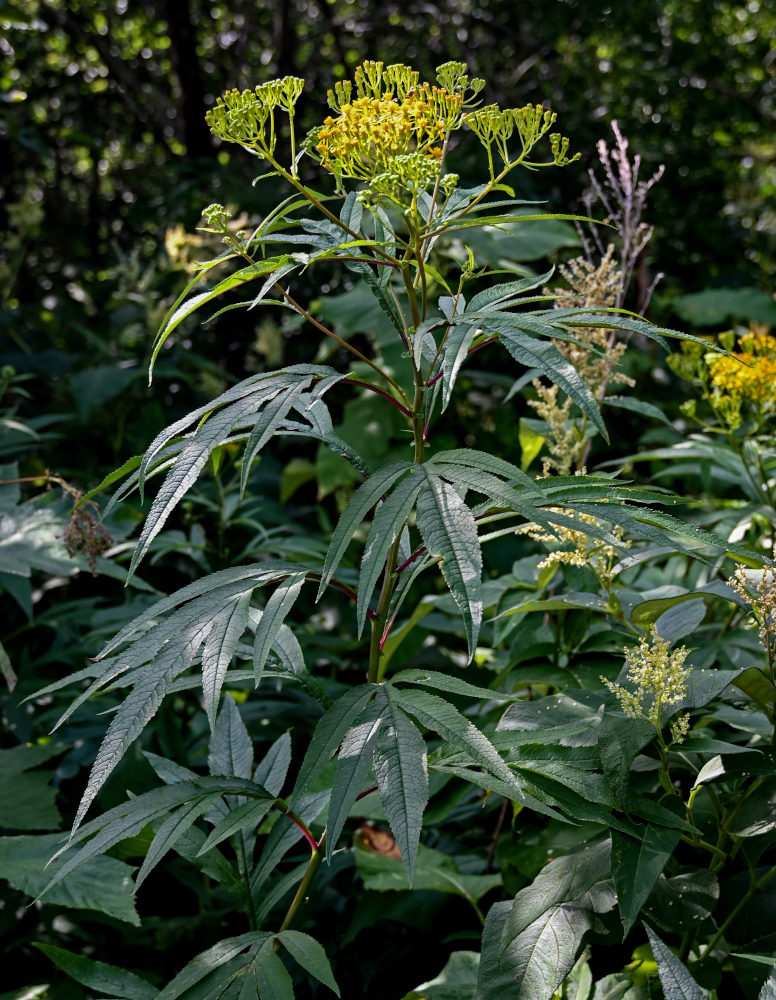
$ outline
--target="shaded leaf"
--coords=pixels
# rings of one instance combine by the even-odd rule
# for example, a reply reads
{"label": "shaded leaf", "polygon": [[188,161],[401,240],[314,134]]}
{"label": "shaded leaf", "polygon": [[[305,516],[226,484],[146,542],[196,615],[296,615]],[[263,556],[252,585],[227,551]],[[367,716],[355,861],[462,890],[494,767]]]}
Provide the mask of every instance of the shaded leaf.
{"label": "shaded leaf", "polygon": [[671,952],[649,926],[644,924],[657,965],[661,983],[665,996],[665,1000],[707,1000],[707,995],[698,985],[682,962]]}
{"label": "shaded leaf", "polygon": [[481,576],[482,572],[482,560],[476,523],[472,512],[452,487],[440,479],[426,474],[427,478],[418,496],[417,509],[417,525],[429,554],[441,558],[440,568],[446,583],[464,618],[470,659],[474,654],[482,616]]}
{"label": "shaded leaf", "polygon": [[131,972],[49,944],[35,942],[34,946],[45,955],[56,965],[78,982],[103,996],[117,997],[123,1000],[155,1000],[158,990],[145,980]]}
{"label": "shaded leaf", "polygon": [[384,724],[378,736],[374,752],[374,771],[382,803],[402,857],[411,885],[418,847],[423,815],[428,799],[428,779],[425,741],[416,727],[393,701],[387,688],[387,707],[384,714]]}

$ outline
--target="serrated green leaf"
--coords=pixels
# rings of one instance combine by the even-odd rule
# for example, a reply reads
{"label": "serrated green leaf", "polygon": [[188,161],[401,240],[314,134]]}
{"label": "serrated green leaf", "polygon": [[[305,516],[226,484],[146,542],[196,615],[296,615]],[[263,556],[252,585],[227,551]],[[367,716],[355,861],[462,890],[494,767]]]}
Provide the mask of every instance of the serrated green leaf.
{"label": "serrated green leaf", "polygon": [[510,700],[519,696],[506,694],[483,687],[474,685],[460,678],[437,671],[417,668],[409,668],[401,671],[391,677],[391,685],[403,683],[428,687],[472,698],[495,700]]}
{"label": "serrated green leaf", "polygon": [[[761,991],[758,996],[758,1000],[776,1000],[776,970],[772,971],[763,985]],[[772,958],[770,961],[774,961]]]}
{"label": "serrated green leaf", "polygon": [[[587,385],[573,366],[550,340],[539,340],[517,329],[501,329],[494,328],[493,332],[499,334],[499,339],[518,362],[526,367],[538,368],[572,400],[589,419],[608,442],[608,435],[600,413],[598,405]],[[498,326],[497,321],[492,321]]]}
{"label": "serrated green leaf", "polygon": [[477,326],[473,325],[454,324],[450,327],[445,341],[442,362],[442,380],[443,384],[441,412],[444,412],[449,404],[460,369],[467,356],[470,347],[478,330]]}
{"label": "serrated green leaf", "polygon": [[411,886],[414,871],[424,811],[428,801],[428,781],[426,745],[419,731],[395,703],[388,688],[384,722],[374,749],[374,770],[382,804],[401,855]]}
{"label": "serrated green leaf", "polygon": [[269,799],[265,801],[251,801],[245,802],[228,812],[215,826],[197,852],[198,857],[208,852],[219,843],[239,831],[245,830],[250,834],[270,811],[274,803]]}
{"label": "serrated green leaf", "polygon": [[470,659],[474,656],[482,615],[481,577],[482,571],[482,559],[476,523],[472,512],[452,487],[442,480],[427,474],[417,501],[417,525],[429,554],[442,560],[440,566],[445,581],[464,618]]}
{"label": "serrated green leaf", "polygon": [[161,653],[152,667],[148,668],[137,682],[114,716],[103,740],[94,763],[73,824],[73,832],[79,827],[91,803],[128,748],[140,734],[147,723],[155,714],[172,682],[189,667],[212,626],[209,622],[204,627],[198,622],[184,635],[182,644]]}
{"label": "serrated green leaf", "polygon": [[211,730],[215,729],[222,685],[238,643],[248,625],[248,610],[252,594],[252,589],[239,595],[214,617],[212,627],[204,643],[201,658],[203,699]]}
{"label": "serrated green leaf", "polygon": [[[277,270],[280,266],[289,262],[288,255],[275,258],[268,258],[252,264],[233,273],[216,284],[210,291],[199,293],[184,301],[169,313],[156,336],[149,369],[152,370],[158,354],[167,338],[180,323],[206,303],[235,287]],[[192,287],[203,277],[205,272],[201,271],[188,287]]]}
{"label": "serrated green leaf", "polygon": [[513,788],[518,795],[522,795],[522,791],[512,772],[485,735],[471,721],[467,719],[450,703],[437,696],[417,689],[406,690],[395,689],[390,696],[402,709],[415,718],[422,724],[438,733],[448,742],[467,753],[470,763],[482,767]]}
{"label": "serrated green leaf", "polygon": [[276,937],[301,967],[339,996],[340,992],[333,975],[328,958],[322,946],[313,938],[306,934],[292,930],[286,930],[280,932]]}
{"label": "serrated green leaf", "polygon": [[378,693],[379,689],[376,685],[362,685],[348,691],[337,700],[318,722],[298,774],[294,791],[289,801],[292,806],[299,799],[315,776],[328,762],[337,751],[345,736],[353,725],[357,723],[361,712],[370,700]]}
{"label": "serrated green leaf", "polygon": [[414,506],[416,498],[424,483],[424,477],[411,468],[410,474],[399,482],[385,500],[377,508],[368,536],[361,563],[356,611],[358,636],[362,632],[374,587],[380,574],[384,569],[389,549],[397,536],[401,531]]}
{"label": "serrated green leaf", "polygon": [[211,738],[208,759],[208,764],[211,775],[222,775],[250,779],[253,762],[253,745],[238,708],[232,696],[227,693]]}
{"label": "serrated green leaf", "polygon": [[665,996],[665,1000],[707,1000],[707,995],[698,985],[682,962],[671,952],[649,926],[644,924],[658,968],[658,972]]}
{"label": "serrated green leaf", "polygon": [[611,871],[618,897],[618,903],[623,924],[623,940],[627,936],[638,917],[639,913],[670,858],[681,836],[681,830],[647,825],[638,829],[639,838],[612,830]]}
{"label": "serrated green leaf", "polygon": [[246,443],[241,468],[240,490],[242,495],[245,491],[252,464],[256,456],[263,446],[273,435],[295,405],[300,395],[306,390],[308,383],[305,379],[288,391],[277,395],[267,403],[253,427]]}
{"label": "serrated green leaf", "polygon": [[138,796],[109,810],[97,819],[83,825],[72,837],[72,843],[86,842],[76,851],[67,850],[65,859],[46,886],[46,893],[72,871],[124,840],[137,835],[144,827],[187,802],[211,797],[215,792],[219,795],[240,795],[260,800],[275,799],[260,786],[248,780],[225,776],[218,776],[179,781]]}
{"label": "serrated green leaf", "polygon": [[160,826],[153,838],[136,878],[135,886],[137,890],[166,853],[173,848],[177,840],[182,837],[199,817],[209,810],[212,805],[220,798],[220,793],[216,791],[195,801],[186,803],[173,812]]}
{"label": "serrated green leaf", "polygon": [[294,1000],[294,989],[291,977],[282,961],[275,952],[273,942],[269,941],[262,946],[246,972],[245,981],[237,1000]]}
{"label": "serrated green leaf", "polygon": [[338,766],[333,785],[327,824],[326,858],[329,863],[351,808],[358,796],[364,789],[364,782],[372,764],[375,742],[382,724],[385,707],[381,698],[380,702],[374,702],[361,714],[359,722],[346,733],[342,741],[338,756]]}
{"label": "serrated green leaf", "polygon": [[249,959],[269,939],[269,935],[263,932],[250,932],[239,936],[222,940],[194,958],[179,972],[157,996],[157,1000],[180,1000],[187,992],[215,970],[225,965],[238,955],[247,950]]}
{"label": "serrated green leaf", "polygon": [[380,468],[364,483],[356,491],[339,520],[331,539],[317,595],[319,599],[340,562],[353,535],[367,514],[391,488],[398,478],[410,470],[412,466],[407,462],[397,462]]}
{"label": "serrated green leaf", "polygon": [[272,794],[279,794],[285,781],[291,761],[292,750],[290,733],[285,732],[273,743],[254,771],[253,781],[267,789]]}
{"label": "serrated green leaf", "polygon": [[267,602],[256,629],[253,652],[254,683],[258,687],[266,660],[284,621],[297,599],[306,578],[306,572],[300,571],[289,576],[279,584]]}
{"label": "serrated green leaf", "polygon": [[131,972],[87,957],[53,945],[33,941],[34,946],[45,955],[57,966],[78,982],[97,992],[101,996],[117,997],[123,1000],[155,1000],[158,990],[145,980]]}

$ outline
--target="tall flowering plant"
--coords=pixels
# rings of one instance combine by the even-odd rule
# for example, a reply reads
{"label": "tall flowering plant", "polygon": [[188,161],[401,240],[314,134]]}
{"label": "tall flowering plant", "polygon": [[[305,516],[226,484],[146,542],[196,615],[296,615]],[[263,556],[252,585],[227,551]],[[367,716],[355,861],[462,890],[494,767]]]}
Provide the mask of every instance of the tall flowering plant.
{"label": "tall flowering plant", "polygon": [[[611,682],[628,715],[609,698],[608,757],[602,759],[596,742],[607,696],[601,686],[573,724],[549,718],[543,729],[526,722],[525,685],[508,669],[483,675],[464,666],[496,657],[511,628],[492,624],[510,590],[484,576],[483,544],[511,538],[530,548],[537,611],[584,607],[612,617],[629,636],[644,636],[653,617],[634,618],[614,593],[625,551],[658,544],[725,553],[731,545],[658,509],[670,497],[584,470],[591,435],[607,435],[600,408],[622,350],[611,338],[634,332],[663,344],[663,332],[603,299],[575,296],[571,271],[572,292],[559,299],[544,287],[552,275],[507,276],[480,266],[465,239],[474,230],[547,218],[514,195],[513,172],[565,167],[577,158],[543,106],[507,108],[481,102],[485,83],[454,61],[439,67],[433,84],[409,66],[366,62],[328,93],[329,115],[300,141],[295,112],[305,84],[295,76],[224,94],[206,117],[214,136],[245,148],[292,190],[252,231],[236,229],[219,203],[204,210],[205,229],[223,240],[223,250],[199,270],[170,310],[155,340],[152,364],[183,322],[228,294],[219,311],[263,306],[290,310],[340,349],[351,368],[299,363],[251,376],[161,431],[142,457],[127,463],[110,481],[124,480],[110,504],[161,479],[131,560],[132,576],[181,500],[219,454],[240,452],[240,491],[251,493],[254,461],[278,437],[312,439],[350,463],[360,481],[319,551],[291,549],[280,560],[270,538],[256,560],[207,574],[151,606],[121,630],[75,679],[86,684],[75,705],[106,690],[124,690],[103,739],[53,884],[128,838],[151,830],[135,885],[139,887],[168,851],[175,851],[232,897],[245,919],[244,932],[214,944],[173,978],[158,997],[291,997],[294,989],[287,958],[339,995],[328,956],[314,936],[295,929],[314,905],[321,864],[349,855],[367,878],[390,877],[398,886],[443,887],[464,897],[485,926],[477,996],[550,999],[577,961],[586,928],[616,906],[621,870],[610,856],[612,835],[636,851],[648,816],[667,861],[680,836],[694,831],[670,809],[651,813],[623,784],[636,751],[657,737],[665,758],[671,749],[660,734],[668,714],[688,707],[679,659],[655,630],[628,662],[658,649],[677,675],[664,692],[653,669],[650,705]],[[516,815],[533,813],[547,823],[597,823],[596,845],[582,857],[561,901],[567,935],[550,958],[528,945],[551,915],[520,894],[483,912],[478,900],[503,883],[489,868],[473,875],[421,842],[429,797],[451,782],[491,803],[498,799]],[[537,479],[510,459],[470,447],[440,447],[446,412],[471,356],[485,347],[499,350],[517,385],[534,380],[541,401],[580,426]],[[194,688],[210,733],[207,775],[151,753],[146,756],[163,784],[88,820],[87,815],[106,780],[164,702]],[[365,285],[388,320],[401,350],[393,367],[342,339],[293,289],[297,274],[333,270]],[[339,434],[328,402],[355,393],[370,395],[405,424],[407,447],[377,468]],[[270,698],[274,688],[299,688],[319,705],[313,733],[285,733],[258,759],[239,707],[257,687]],[[348,670],[314,649],[298,618],[312,595],[347,602],[355,626]],[[450,638],[428,669],[421,658],[396,670],[396,649],[435,606]],[[457,141],[481,144],[486,164],[483,182],[467,188],[447,168],[448,151]],[[597,581],[606,594],[558,595],[548,588],[564,566]],[[638,899],[619,897],[628,930],[662,868],[653,865],[640,879]],[[376,800],[389,829],[379,831],[355,819]],[[545,560],[534,553],[531,539],[553,544],[558,554]],[[455,240],[461,245],[454,267],[436,251]],[[672,730],[675,741],[688,735],[690,720],[683,714]],[[611,261],[587,270],[605,284]],[[622,735],[646,721],[648,732],[633,740]],[[312,162],[327,193],[308,183]]]}

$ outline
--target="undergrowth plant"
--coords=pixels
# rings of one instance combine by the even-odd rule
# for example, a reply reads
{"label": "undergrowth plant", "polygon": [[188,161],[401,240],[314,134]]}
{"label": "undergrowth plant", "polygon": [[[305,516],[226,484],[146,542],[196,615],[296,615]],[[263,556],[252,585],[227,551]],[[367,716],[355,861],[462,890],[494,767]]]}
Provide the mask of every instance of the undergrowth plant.
{"label": "undergrowth plant", "polygon": [[[682,337],[696,350],[721,350],[688,335],[660,330],[626,309],[614,255],[566,267],[567,288],[551,290],[552,272],[517,276],[479,264],[466,236],[556,217],[515,196],[513,175],[564,167],[576,160],[550,109],[483,104],[484,80],[470,79],[463,64],[446,63],[428,84],[410,66],[366,62],[328,93],[329,115],[303,138],[294,129],[305,82],[291,77],[224,94],[206,118],[214,135],[254,156],[291,191],[255,228],[236,229],[220,203],[204,210],[205,230],[224,242],[176,300],[156,337],[151,367],[185,321],[204,309],[282,309],[335,348],[333,364],[301,363],[252,375],[161,431],[142,456],[130,460],[101,486],[121,482],[109,506],[160,481],[128,569],[132,578],[199,477],[235,475],[230,511],[255,490],[254,466],[262,453],[321,445],[351,466],[351,489],[333,523],[329,506],[304,540],[270,532],[254,538],[246,553],[150,605],[119,631],[86,668],[47,687],[42,697],[79,682],[81,691],[60,722],[108,692],[113,710],[66,844],[52,865],[49,894],[106,852],[139,860],[135,891],[170,852],[229,902],[229,930],[162,984],[51,945],[40,945],[54,961],[100,995],[147,1000],[337,995],[338,935],[331,886],[353,868],[366,889],[384,893],[449,893],[465,902],[480,946],[453,953],[444,971],[406,996],[534,999],[625,997],[700,997],[719,986],[722,966],[735,951],[759,952],[736,928],[773,873],[763,861],[773,838],[774,683],[771,632],[766,658],[747,627],[750,604],[767,623],[773,605],[764,531],[742,546],[670,512],[680,498],[587,468],[595,441],[608,440],[601,408],[625,406],[645,420],[663,416],[655,407],[608,396],[628,336],[666,348],[665,336]],[[537,419],[510,456],[455,444],[455,401],[475,358],[512,380],[513,407],[528,393]],[[195,744],[208,743],[207,764],[144,753],[160,784],[96,814],[95,800],[126,754],[172,703]],[[319,279],[323,300],[332,274],[369,291],[393,330],[392,346],[343,336],[294,285]],[[371,401],[390,446],[376,468],[338,432],[338,414],[353,395]],[[258,715],[273,698],[292,698],[286,730],[262,749]],[[452,149],[481,145],[482,181],[467,187],[447,166]],[[624,940],[637,959],[611,967],[597,953]],[[736,360],[723,352],[708,362],[712,373]],[[406,994],[399,974],[380,996]],[[766,968],[755,969],[747,997],[757,994]],[[367,984],[349,982],[345,995],[365,995]],[[544,447],[542,475],[527,471]],[[622,266],[634,269],[633,235]],[[743,568],[730,586],[731,554]]]}

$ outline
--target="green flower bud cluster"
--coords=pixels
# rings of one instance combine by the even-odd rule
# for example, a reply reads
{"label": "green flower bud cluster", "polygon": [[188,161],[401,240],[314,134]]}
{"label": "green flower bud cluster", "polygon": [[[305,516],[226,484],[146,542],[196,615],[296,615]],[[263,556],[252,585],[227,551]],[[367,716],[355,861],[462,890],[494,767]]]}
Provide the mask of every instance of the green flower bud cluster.
{"label": "green flower bud cluster", "polygon": [[466,94],[467,89],[471,91],[466,103],[470,103],[485,86],[485,80],[480,78],[468,78],[466,63],[450,61],[437,67],[437,80],[440,86],[450,93]]}
{"label": "green flower bud cluster", "polygon": [[[525,159],[553,125],[557,117],[556,113],[545,109],[540,105],[527,105],[521,108],[503,109],[494,104],[469,113],[463,120],[478,137],[488,153],[492,178],[494,174],[492,149],[494,145],[505,166],[521,163],[527,167],[547,166],[552,164],[561,166],[572,162],[580,156],[568,157],[569,140],[558,133],[553,133],[549,136],[553,159],[548,163],[528,163]],[[522,150],[514,162],[510,157],[508,142],[516,131]]]}
{"label": "green flower bud cluster", "polygon": [[293,120],[295,113],[295,105],[304,90],[304,79],[289,76],[284,78],[269,81],[254,88],[241,91],[234,89],[219,97],[216,105],[206,113],[205,118],[212,132],[223,141],[237,143],[269,159],[273,159],[277,140],[274,113],[278,108],[289,116],[292,132],[292,163],[294,142],[293,133]]}
{"label": "green flower bud cluster", "polygon": [[232,213],[222,205],[217,203],[213,203],[204,209],[202,213],[203,217],[209,226],[213,226],[218,231],[226,231],[228,221],[231,217]]}
{"label": "green flower bud cluster", "polygon": [[389,170],[374,177],[370,185],[377,194],[386,195],[392,198],[396,198],[402,189],[406,189],[414,195],[420,191],[433,185],[438,173],[438,164],[425,155],[415,152],[397,156],[391,158]]}

